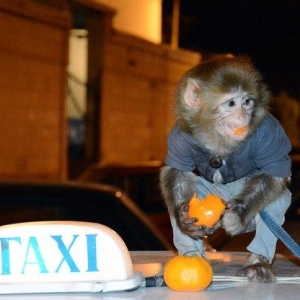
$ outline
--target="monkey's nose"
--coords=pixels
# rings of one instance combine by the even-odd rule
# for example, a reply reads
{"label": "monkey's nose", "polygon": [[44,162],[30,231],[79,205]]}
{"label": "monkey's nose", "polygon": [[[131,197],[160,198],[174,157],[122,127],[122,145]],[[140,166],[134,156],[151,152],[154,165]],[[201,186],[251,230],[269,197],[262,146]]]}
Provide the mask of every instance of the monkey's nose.
{"label": "monkey's nose", "polygon": [[247,115],[243,108],[240,108],[237,113],[236,116],[236,120],[240,122],[241,124],[239,126],[245,125],[247,122]]}

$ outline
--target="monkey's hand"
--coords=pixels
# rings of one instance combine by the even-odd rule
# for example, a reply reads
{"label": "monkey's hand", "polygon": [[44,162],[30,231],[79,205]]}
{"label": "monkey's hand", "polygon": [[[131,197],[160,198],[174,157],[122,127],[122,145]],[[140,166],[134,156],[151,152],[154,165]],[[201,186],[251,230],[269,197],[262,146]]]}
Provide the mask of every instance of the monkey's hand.
{"label": "monkey's hand", "polygon": [[196,218],[189,218],[188,215],[188,210],[189,208],[187,204],[183,204],[180,208],[179,213],[179,226],[182,231],[183,232],[193,238],[198,239],[210,235],[214,232],[220,227],[221,227],[221,223],[219,222],[212,227],[208,227],[204,225],[200,225],[200,226],[193,224],[199,220]]}
{"label": "monkey's hand", "polygon": [[247,224],[244,223],[244,219],[243,217],[247,208],[244,202],[240,200],[236,199],[231,200],[226,203],[227,208],[224,212],[222,220],[222,224],[227,233],[231,235],[236,235],[241,233],[247,231]]}
{"label": "monkey's hand", "polygon": [[233,199],[227,202],[227,209],[224,213],[223,220],[223,227],[229,234],[234,235],[244,232],[247,232],[255,229],[255,217],[259,212],[259,211],[278,198],[282,192],[286,189],[288,180],[285,178],[274,177],[270,175],[262,174],[251,177],[246,182],[243,191]]}

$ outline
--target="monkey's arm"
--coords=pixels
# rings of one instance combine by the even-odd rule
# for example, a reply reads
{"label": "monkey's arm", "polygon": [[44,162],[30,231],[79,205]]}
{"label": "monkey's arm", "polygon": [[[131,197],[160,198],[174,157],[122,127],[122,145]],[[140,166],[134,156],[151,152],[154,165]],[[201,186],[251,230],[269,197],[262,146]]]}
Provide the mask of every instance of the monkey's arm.
{"label": "monkey's arm", "polygon": [[169,211],[170,215],[175,217],[177,223],[182,232],[194,238],[201,238],[213,232],[213,228],[208,228],[205,226],[197,226],[192,223],[197,222],[197,218],[192,218],[192,219],[188,217],[188,203],[192,196],[194,192],[192,187],[194,179],[194,174],[190,172],[183,172],[167,166],[166,166],[161,169],[160,176],[160,184],[162,192],[164,199]]}
{"label": "monkey's arm", "polygon": [[285,189],[287,187],[288,179],[284,178],[274,177],[270,175],[262,174],[253,177],[246,181],[245,187],[241,193],[227,203],[228,208],[225,212],[223,218],[223,227],[230,235],[236,235],[246,231],[252,220],[254,220],[255,216],[258,212],[277,199]]}

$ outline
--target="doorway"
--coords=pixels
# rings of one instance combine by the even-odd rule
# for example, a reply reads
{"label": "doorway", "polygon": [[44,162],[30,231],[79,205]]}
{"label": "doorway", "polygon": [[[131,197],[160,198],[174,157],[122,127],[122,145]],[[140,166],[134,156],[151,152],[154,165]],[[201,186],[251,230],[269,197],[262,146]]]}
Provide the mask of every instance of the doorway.
{"label": "doorway", "polygon": [[100,158],[99,147],[99,126],[100,122],[99,118],[101,77],[102,63],[104,24],[104,14],[100,11],[75,3],[72,7],[72,15],[73,25],[70,32],[69,43],[69,63],[67,71],[68,79],[67,97],[68,127],[68,179],[75,179],[90,165],[98,162]]}

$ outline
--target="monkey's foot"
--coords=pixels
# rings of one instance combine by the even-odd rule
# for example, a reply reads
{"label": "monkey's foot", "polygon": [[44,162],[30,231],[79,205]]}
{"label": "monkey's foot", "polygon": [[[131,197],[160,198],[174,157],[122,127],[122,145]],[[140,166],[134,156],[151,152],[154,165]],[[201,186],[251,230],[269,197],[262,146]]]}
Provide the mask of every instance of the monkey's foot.
{"label": "monkey's foot", "polygon": [[237,271],[236,275],[238,276],[247,277],[247,279],[251,282],[257,282],[266,283],[275,282],[276,278],[272,270],[271,266],[266,258],[260,255],[254,254],[252,254],[249,259],[249,265]]}
{"label": "monkey's foot", "polygon": [[236,274],[238,276],[247,277],[247,279],[251,282],[257,282],[266,283],[275,282],[276,278],[270,267],[268,267],[262,264],[254,264],[239,270]]}

